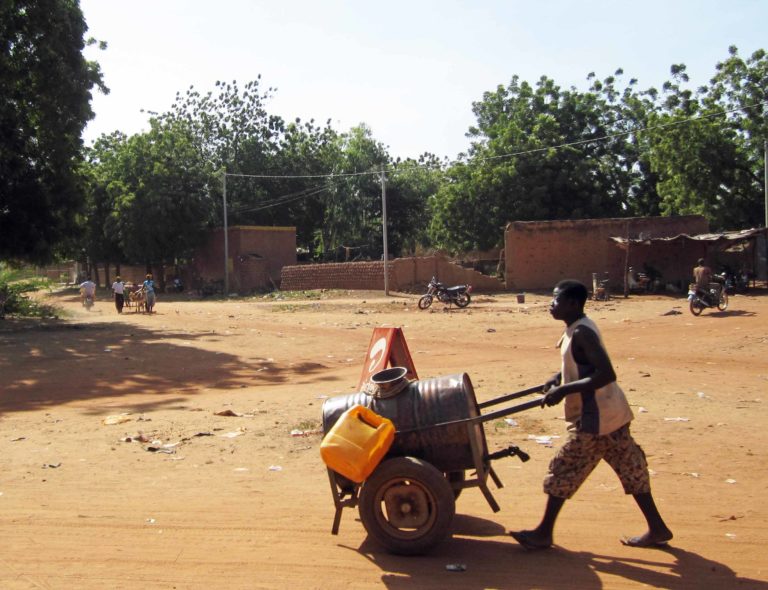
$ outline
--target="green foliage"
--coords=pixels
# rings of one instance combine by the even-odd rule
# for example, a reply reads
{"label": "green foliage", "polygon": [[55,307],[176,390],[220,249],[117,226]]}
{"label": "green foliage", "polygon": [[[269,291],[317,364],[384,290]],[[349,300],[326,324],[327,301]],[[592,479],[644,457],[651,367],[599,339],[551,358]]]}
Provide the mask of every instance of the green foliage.
{"label": "green foliage", "polygon": [[[665,127],[652,133],[650,147],[652,168],[659,176],[658,186],[663,213],[668,215],[694,213],[705,215],[714,229],[728,229],[757,226],[763,223],[764,157],[764,143],[768,136],[768,107],[765,100],[768,95],[768,57],[764,50],[755,51],[746,61],[739,56],[736,47],[730,47],[728,59],[718,64],[710,84],[694,92],[681,86],[687,79],[684,65],[674,66],[672,73],[676,81],[665,86],[665,111],[654,122]],[[693,116],[698,117],[692,123],[687,120]]]}
{"label": "green foliage", "polygon": [[430,243],[428,233],[430,218],[429,199],[436,194],[443,181],[444,165],[433,155],[425,153],[417,160],[410,159],[392,164],[390,173],[387,179],[388,247],[391,253],[399,255],[416,251],[418,247],[428,247]]}
{"label": "green foliage", "polygon": [[336,176],[329,179],[324,199],[324,220],[320,229],[325,252],[332,254],[346,247],[351,249],[352,257],[380,257],[382,253],[382,211],[380,175],[375,173],[386,166],[388,159],[384,146],[373,138],[370,129],[361,124],[338,138],[338,158],[333,171]]}
{"label": "green foliage", "polygon": [[642,117],[642,103],[629,85],[623,94],[616,91],[614,76],[595,84],[589,92],[583,93],[574,89],[564,90],[547,77],[542,77],[534,87],[514,76],[510,84],[486,93],[473,108],[478,123],[468,131],[474,141],[468,157],[448,169],[448,178],[431,203],[433,217],[429,233],[437,246],[456,251],[471,248],[486,249],[500,244],[503,227],[508,221],[598,217],[627,215],[630,207],[628,199],[638,181],[635,175],[637,156],[624,147],[628,140],[618,138],[608,142],[603,139],[621,130],[622,115],[635,110]]}
{"label": "green foliage", "polygon": [[431,215],[429,234],[434,246],[452,251],[501,246],[502,228],[508,221],[659,215],[702,214],[708,218],[713,229],[732,229],[760,225],[762,218],[763,146],[768,134],[768,58],[762,49],[744,61],[733,46],[708,85],[694,91],[688,88],[685,64],[674,64],[660,93],[654,88],[638,91],[634,78],[622,84],[622,69],[600,81],[591,73],[589,91],[564,90],[544,76],[533,86],[514,77],[509,85],[487,93],[473,107],[477,122],[467,134],[474,139],[470,152],[446,170],[446,179],[429,202]]}
{"label": "green foliage", "polygon": [[61,242],[76,231],[75,217],[83,201],[83,192],[78,172],[82,131],[93,114],[90,108],[91,90],[95,85],[105,92],[98,64],[83,59],[85,24],[78,2],[70,0],[16,0],[0,2],[0,130],[0,258],[42,262],[50,259]]}
{"label": "green foliage", "polygon": [[181,121],[161,121],[151,120],[151,131],[129,137],[117,134],[100,138],[89,152],[91,184],[86,248],[94,260],[114,259],[140,262],[150,266],[188,256],[200,243],[213,207],[208,191],[208,185],[213,173],[211,165],[204,160],[188,127]]}
{"label": "green foliage", "polygon": [[55,312],[50,306],[44,305],[25,295],[50,286],[49,281],[38,278],[22,280],[19,273],[0,265],[0,320],[11,315],[21,317],[46,317],[55,316]]}
{"label": "green foliage", "polygon": [[218,82],[214,91],[202,94],[191,86],[166,113],[153,115],[150,132],[128,137],[119,133],[102,137],[89,152],[85,208],[80,219],[83,238],[76,248],[92,260],[156,263],[184,257],[198,244],[204,229],[222,225],[223,172],[225,170],[229,224],[296,226],[298,245],[322,261],[382,257],[381,170],[386,171],[388,245],[392,256],[429,248],[456,252],[500,246],[508,221],[690,214],[705,214],[714,229],[759,225],[762,218],[763,142],[766,138],[768,59],[762,49],[744,60],[733,47],[708,85],[692,91],[684,64],[674,64],[662,89],[641,89],[620,70],[601,79],[590,73],[587,91],[561,87],[545,75],[532,85],[516,77],[486,93],[472,106],[477,122],[468,131],[473,145],[452,164],[425,154],[417,160],[395,161],[364,123],[342,133],[313,121],[286,121],[267,112],[273,88],[262,89],[260,78],[244,84]]}

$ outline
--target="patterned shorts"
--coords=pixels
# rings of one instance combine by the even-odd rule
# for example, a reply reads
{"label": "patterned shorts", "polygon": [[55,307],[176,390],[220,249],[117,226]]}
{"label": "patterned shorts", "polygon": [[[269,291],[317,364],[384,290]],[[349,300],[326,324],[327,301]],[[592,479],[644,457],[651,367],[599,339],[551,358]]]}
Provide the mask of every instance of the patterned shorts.
{"label": "patterned shorts", "polygon": [[642,449],[631,436],[628,424],[611,433],[603,436],[588,433],[572,432],[550,463],[548,473],[544,480],[543,489],[549,495],[567,499],[571,498],[601,460],[606,460],[619,477],[626,494],[650,493],[650,482],[646,457]]}

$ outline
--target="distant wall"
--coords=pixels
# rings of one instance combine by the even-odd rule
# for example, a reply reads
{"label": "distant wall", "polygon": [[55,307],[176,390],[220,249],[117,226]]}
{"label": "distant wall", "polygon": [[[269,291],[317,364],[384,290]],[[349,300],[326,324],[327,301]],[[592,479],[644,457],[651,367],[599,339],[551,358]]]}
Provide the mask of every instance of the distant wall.
{"label": "distant wall", "polygon": [[[272,289],[272,283],[279,283],[283,266],[296,265],[296,227],[234,226],[228,230],[228,270],[230,291],[244,293],[260,289]],[[196,283],[202,281],[224,281],[224,234],[222,228],[212,231],[207,240],[195,254],[189,269],[188,283],[196,287]]]}
{"label": "distant wall", "polygon": [[[384,261],[360,262],[319,264],[287,266],[282,269],[281,282],[281,290],[339,289],[358,290],[384,290]],[[482,292],[492,292],[503,291],[505,287],[501,281],[470,269],[465,269],[440,256],[399,258],[388,262],[388,285],[390,290],[403,292],[422,291],[433,275],[440,281],[447,284],[471,284],[474,290]]]}
{"label": "distant wall", "polygon": [[[625,253],[610,237],[646,238],[671,237],[681,234],[695,235],[708,232],[708,224],[704,216],[679,216],[675,217],[660,217],[524,222],[510,222],[505,229],[505,278],[508,290],[551,289],[557,282],[565,278],[576,278],[591,287],[592,273],[607,274],[613,285],[623,284]],[[630,266],[642,270],[642,262],[648,262],[648,251],[633,247],[630,251]],[[670,270],[677,262],[676,257],[681,253],[673,250],[663,255]],[[685,266],[689,264],[688,257],[698,254],[686,251]],[[633,254],[638,254],[637,260],[632,259]],[[674,273],[680,273],[676,265]]]}

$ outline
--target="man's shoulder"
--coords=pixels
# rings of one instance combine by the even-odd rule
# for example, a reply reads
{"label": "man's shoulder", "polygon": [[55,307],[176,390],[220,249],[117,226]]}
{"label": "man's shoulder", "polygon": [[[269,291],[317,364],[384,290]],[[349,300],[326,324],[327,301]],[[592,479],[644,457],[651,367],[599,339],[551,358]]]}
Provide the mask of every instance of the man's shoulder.
{"label": "man's shoulder", "polygon": [[598,331],[596,326],[592,323],[581,323],[574,328],[574,335],[579,334],[583,335],[586,334],[592,335],[592,333],[596,335]]}
{"label": "man's shoulder", "polygon": [[585,315],[574,328],[573,335],[574,340],[579,341],[589,340],[591,341],[600,340],[600,333],[595,323]]}

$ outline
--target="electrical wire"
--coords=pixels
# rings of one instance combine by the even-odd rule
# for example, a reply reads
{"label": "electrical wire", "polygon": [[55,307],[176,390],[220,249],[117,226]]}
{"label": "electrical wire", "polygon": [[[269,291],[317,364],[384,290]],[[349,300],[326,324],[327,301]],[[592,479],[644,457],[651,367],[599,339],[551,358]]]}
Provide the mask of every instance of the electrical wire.
{"label": "electrical wire", "polygon": [[560,144],[554,146],[538,148],[476,159],[476,161],[487,161],[510,157],[544,152],[553,149],[559,149],[596,142],[605,141],[634,134],[660,129],[668,128],[690,123],[700,120],[712,118],[764,105],[768,105],[768,100],[754,105],[750,105],[689,118],[678,121],[646,127],[642,127],[627,131],[602,136],[590,139],[581,140]]}
{"label": "electrical wire", "polygon": [[239,209],[229,212],[232,214],[236,214],[260,211],[266,209],[301,200],[313,196],[314,196],[330,189],[324,186],[316,189],[309,192],[303,191],[288,196],[284,196],[261,204],[259,206]]}
{"label": "electrical wire", "polygon": [[[697,116],[669,123],[637,128],[631,130],[605,135],[599,137],[568,142],[539,148],[522,150],[498,155],[473,159],[476,163],[539,153],[614,139],[640,133],[679,126],[701,120],[713,118],[762,106],[768,105],[768,100],[754,104]],[[359,172],[343,173],[332,173],[308,175],[264,175],[224,173],[227,177],[235,177],[269,179],[296,179],[321,178],[350,177],[372,175],[381,175],[382,169]],[[411,166],[387,167],[390,174],[395,174],[429,167],[424,165],[415,164]]]}
{"label": "electrical wire", "polygon": [[376,171],[355,172],[347,173],[333,173],[304,175],[264,175],[225,173],[229,177],[240,177],[266,179],[279,179],[292,178],[296,179],[319,178],[350,177],[377,174],[381,174],[380,170]]}
{"label": "electrical wire", "polygon": [[[283,202],[289,202],[297,198],[308,196],[307,193],[319,190],[325,190],[325,185],[318,185],[311,187],[302,189],[296,192],[283,195],[268,200],[261,203],[260,206],[267,205],[279,204]],[[233,212],[236,213],[252,210],[249,208],[245,209],[234,209]]]}

